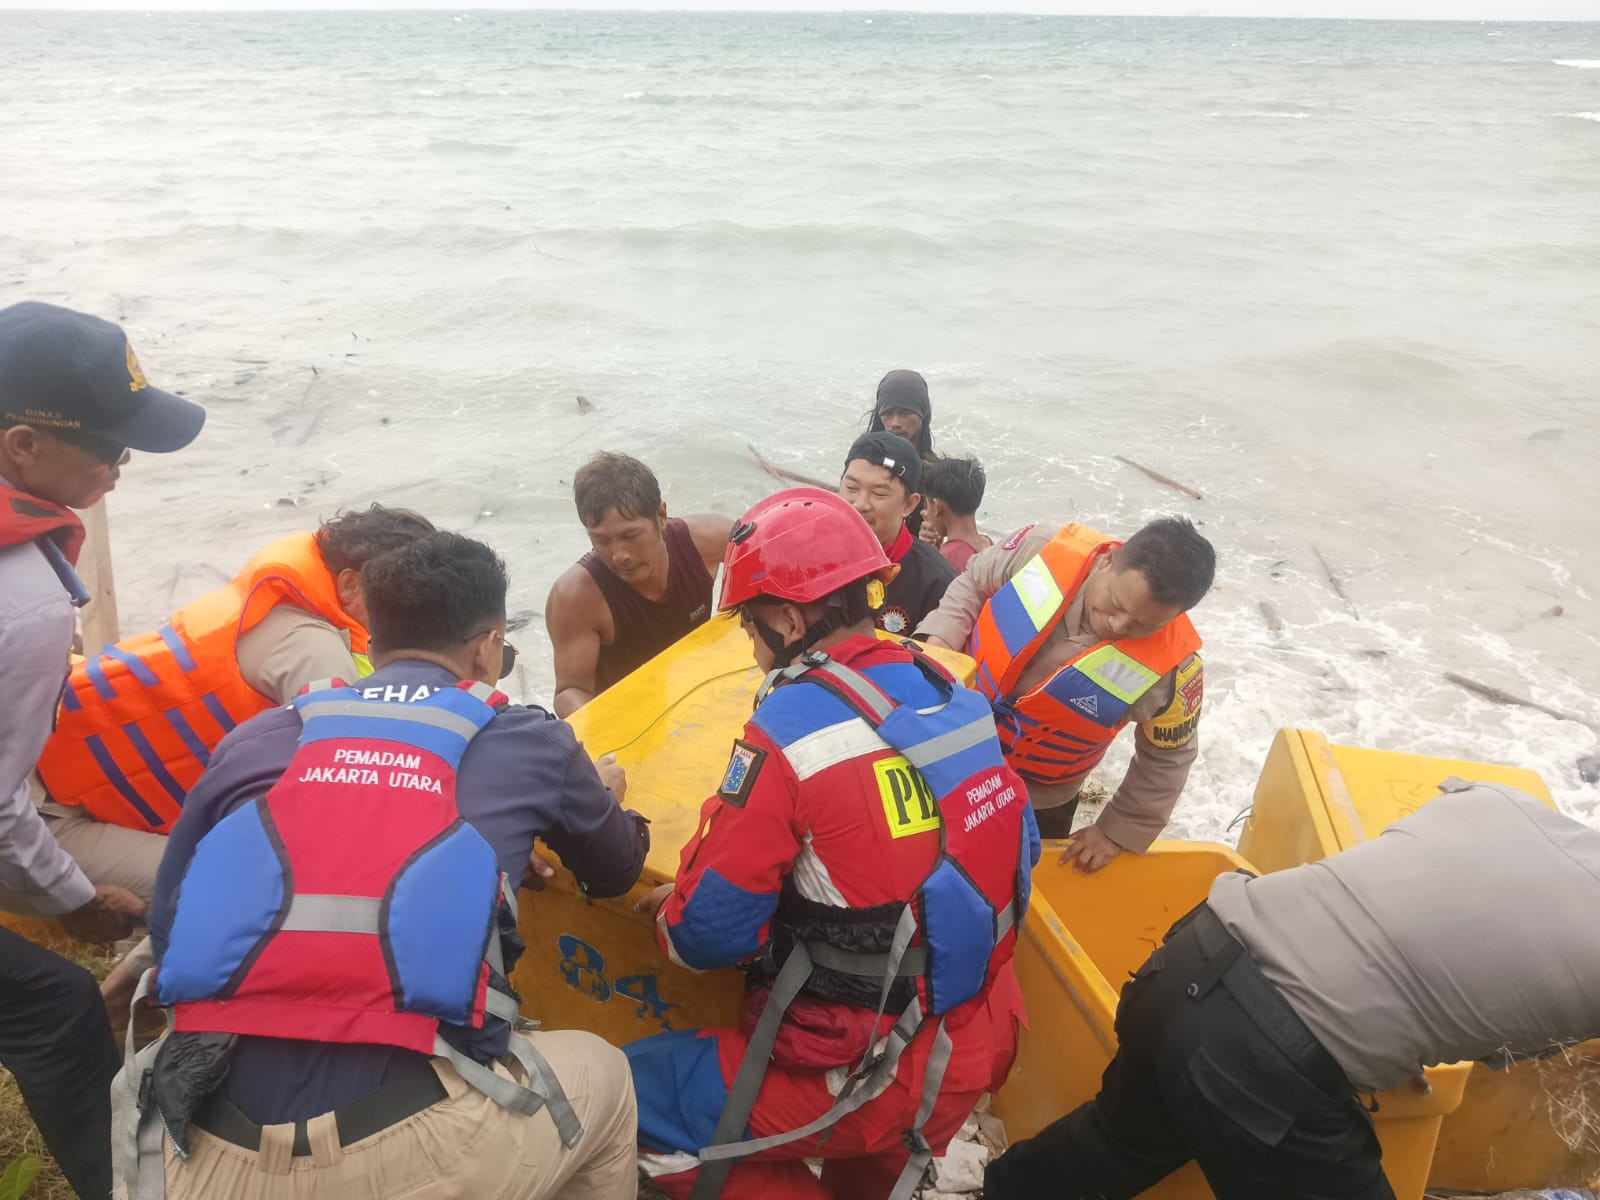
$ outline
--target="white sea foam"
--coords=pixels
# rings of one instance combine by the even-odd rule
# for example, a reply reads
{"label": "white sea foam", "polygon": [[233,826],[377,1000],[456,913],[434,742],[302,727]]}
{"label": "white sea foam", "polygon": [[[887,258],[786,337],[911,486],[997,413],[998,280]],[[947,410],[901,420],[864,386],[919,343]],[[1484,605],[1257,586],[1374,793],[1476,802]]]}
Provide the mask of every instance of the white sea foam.
{"label": "white sea foam", "polygon": [[1552,64],[1581,69],[1600,69],[1600,59],[1553,59]]}
{"label": "white sea foam", "polygon": [[1600,122],[1600,112],[1572,112],[1574,113],[1557,114],[1570,118]]}

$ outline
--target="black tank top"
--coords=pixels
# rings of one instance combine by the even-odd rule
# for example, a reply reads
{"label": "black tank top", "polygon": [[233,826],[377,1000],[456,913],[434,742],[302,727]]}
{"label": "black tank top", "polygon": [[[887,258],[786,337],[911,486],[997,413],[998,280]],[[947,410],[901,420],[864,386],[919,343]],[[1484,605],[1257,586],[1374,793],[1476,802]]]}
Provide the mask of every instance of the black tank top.
{"label": "black tank top", "polygon": [[594,553],[585,554],[580,562],[594,580],[611,611],[615,640],[600,647],[596,678],[597,690],[605,690],[709,618],[712,604],[712,577],[707,571],[685,520],[670,518],[664,534],[669,560],[668,590],[659,602],[649,600],[614,574]]}

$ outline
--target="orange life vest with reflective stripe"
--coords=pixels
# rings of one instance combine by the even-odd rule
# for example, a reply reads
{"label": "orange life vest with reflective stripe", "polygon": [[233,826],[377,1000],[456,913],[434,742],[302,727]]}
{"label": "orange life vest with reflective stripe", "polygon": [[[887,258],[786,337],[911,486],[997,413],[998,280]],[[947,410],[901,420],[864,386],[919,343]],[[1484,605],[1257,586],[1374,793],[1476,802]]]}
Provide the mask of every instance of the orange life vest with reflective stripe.
{"label": "orange life vest with reflective stripe", "polygon": [[287,603],[311,612],[350,633],[352,653],[365,654],[368,631],[341,608],[334,575],[324,563],[311,533],[282,538],[267,547],[228,585],[185,606],[161,629],[104,646],[74,666],[64,692],[56,728],[37,765],[51,798],[63,804],[83,806],[95,819],[145,831],[167,832],[179,814],[184,796],[199,778],[214,747],[231,728],[276,703],[244,682],[237,663],[235,643],[276,605]]}
{"label": "orange life vest with reflective stripe", "polygon": [[983,605],[966,650],[976,661],[976,686],[989,697],[1008,764],[1027,780],[1050,784],[1081,778],[1098,763],[1127,721],[1126,713],[1138,699],[1201,647],[1201,639],[1183,614],[1149,637],[1100,642],[1085,649],[1024,695],[1010,698],[1018,679],[1046,642],[1057,621],[1079,591],[1100,556],[1122,544],[1089,527],[1069,523]]}

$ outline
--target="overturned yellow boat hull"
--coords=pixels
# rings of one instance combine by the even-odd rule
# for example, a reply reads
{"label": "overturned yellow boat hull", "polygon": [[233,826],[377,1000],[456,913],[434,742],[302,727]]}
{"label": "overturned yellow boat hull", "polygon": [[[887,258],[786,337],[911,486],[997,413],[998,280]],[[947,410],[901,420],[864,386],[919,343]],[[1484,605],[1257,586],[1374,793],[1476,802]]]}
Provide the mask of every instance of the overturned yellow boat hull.
{"label": "overturned yellow boat hull", "polygon": [[[675,873],[679,850],[694,831],[702,804],[722,775],[732,743],[749,714],[760,679],[745,635],[732,623],[713,620],[576,713],[571,722],[593,757],[614,752],[629,774],[626,803],[652,820],[652,847],[644,877],[628,898],[594,902],[578,893],[570,876],[560,871],[541,894],[523,897],[520,926],[529,947],[514,977],[528,1014],[552,1028],[584,1028],[619,1044],[658,1032],[733,1022],[742,996],[742,978],[733,970],[695,974],[668,963],[657,947],[653,927],[632,902]],[[1175,920],[1204,898],[1214,877],[1248,864],[1228,847],[1208,843],[1160,842],[1147,855],[1123,855],[1094,877],[1055,865],[1061,843],[1047,843],[1014,962],[1030,1009],[1016,1067],[994,1104],[1012,1139],[1026,1137],[1093,1095],[1116,1044],[1113,1024],[1119,988]],[[1420,1200],[1441,1117],[1458,1103],[1468,1069],[1457,1064],[1430,1072],[1432,1095],[1385,1094],[1376,1121],[1390,1179],[1400,1200]],[[1200,1200],[1212,1194],[1192,1164],[1146,1194],[1171,1200]],[[970,676],[970,659],[941,653],[944,662]]]}

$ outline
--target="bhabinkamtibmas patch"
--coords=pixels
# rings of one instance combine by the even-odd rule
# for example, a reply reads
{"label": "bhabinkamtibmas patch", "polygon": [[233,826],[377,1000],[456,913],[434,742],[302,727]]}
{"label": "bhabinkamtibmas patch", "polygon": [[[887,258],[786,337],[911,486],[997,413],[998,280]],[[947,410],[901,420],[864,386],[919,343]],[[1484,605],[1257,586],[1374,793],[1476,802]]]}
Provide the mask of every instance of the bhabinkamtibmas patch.
{"label": "bhabinkamtibmas patch", "polygon": [[766,757],[766,752],[736,738],[728,767],[717,793],[726,803],[737,808],[744,807],[759,771]]}
{"label": "bhabinkamtibmas patch", "polygon": [[1176,676],[1174,696],[1171,704],[1147,724],[1146,733],[1157,746],[1177,748],[1185,745],[1194,737],[1200,716],[1203,697],[1203,671],[1200,657],[1196,654],[1180,666]]}

